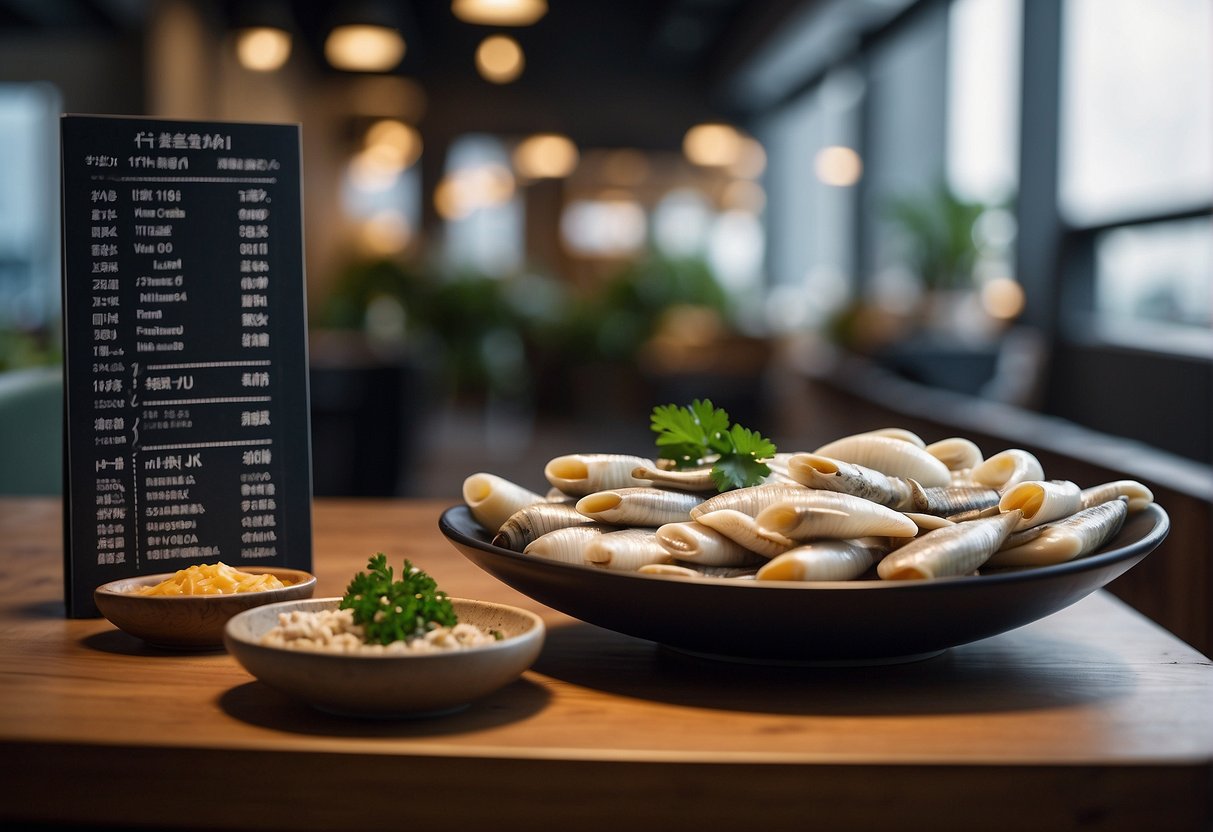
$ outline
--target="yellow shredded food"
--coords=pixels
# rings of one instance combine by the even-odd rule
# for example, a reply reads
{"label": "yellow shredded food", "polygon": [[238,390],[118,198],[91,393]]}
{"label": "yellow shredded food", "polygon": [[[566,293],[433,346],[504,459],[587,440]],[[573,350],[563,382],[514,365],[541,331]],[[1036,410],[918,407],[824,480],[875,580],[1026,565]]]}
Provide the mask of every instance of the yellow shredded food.
{"label": "yellow shredded food", "polygon": [[216,564],[194,565],[178,571],[171,577],[155,585],[136,588],[134,593],[144,595],[208,595],[242,593],[284,588],[286,584],[271,574],[249,574],[220,562]]}

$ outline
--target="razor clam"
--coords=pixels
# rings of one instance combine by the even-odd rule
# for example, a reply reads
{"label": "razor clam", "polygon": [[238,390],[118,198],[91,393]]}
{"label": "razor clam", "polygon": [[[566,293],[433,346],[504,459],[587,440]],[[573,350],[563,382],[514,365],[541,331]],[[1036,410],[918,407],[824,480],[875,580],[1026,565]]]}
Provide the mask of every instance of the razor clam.
{"label": "razor clam", "polygon": [[817,538],[843,539],[877,535],[896,537],[914,537],[918,532],[917,524],[902,513],[868,500],[853,495],[815,489],[805,489],[803,493],[786,497],[762,510],[754,519],[761,529],[801,541]]}
{"label": "razor clam", "polygon": [[770,473],[765,477],[762,484],[795,484],[795,480],[791,476],[789,470],[790,459],[795,453],[779,452],[770,458],[762,461],[770,468]]}
{"label": "razor clam", "polygon": [[690,565],[669,563],[656,563],[640,567],[637,571],[642,574],[673,576],[692,578],[720,578],[740,580],[754,579],[756,568],[748,567],[705,566],[697,564]]}
{"label": "razor clam", "polygon": [[1021,509],[1024,517],[1017,528],[1022,529],[1059,519],[1073,514],[1081,508],[1081,489],[1074,483],[1067,480],[1024,481],[1003,492],[998,504],[1000,510],[1005,512],[1012,509]]}
{"label": "razor clam", "polygon": [[589,564],[616,571],[634,571],[647,564],[670,562],[673,558],[656,539],[655,530],[650,528],[626,528],[605,533],[590,540],[585,549],[585,559]]}
{"label": "razor clam", "polygon": [[583,497],[576,502],[576,510],[593,520],[620,525],[647,526],[655,527],[667,523],[690,520],[690,511],[703,502],[703,497],[696,493],[640,486],[599,491]]}
{"label": "razor clam", "polygon": [[793,548],[772,559],[758,570],[756,580],[825,581],[844,581],[858,578],[873,566],[889,549],[878,538],[866,537],[861,539],[839,540],[824,540]]}
{"label": "razor clam", "polygon": [[759,528],[753,517],[740,511],[729,509],[721,509],[700,515],[696,521],[717,531],[751,551],[767,558],[771,558],[795,546],[795,541],[782,535]]}
{"label": "razor clam", "polygon": [[703,514],[724,509],[735,510],[753,516],[769,505],[777,501],[788,494],[806,491],[805,486],[793,482],[784,484],[766,484],[727,491],[709,498],[691,510],[691,519],[697,519]]}
{"label": "razor clam", "polygon": [[1128,501],[1128,511],[1132,513],[1140,510],[1153,501],[1153,495],[1150,489],[1141,483],[1134,480],[1117,480],[1083,489],[1081,493],[1082,508],[1086,508],[1124,496]]}
{"label": "razor clam", "polygon": [[545,501],[553,503],[563,503],[571,505],[576,502],[576,498],[567,494],[554,486],[549,488],[545,495]]}
{"label": "razor clam", "polygon": [[566,494],[573,496],[583,496],[599,491],[615,488],[642,486],[646,483],[633,477],[631,472],[637,467],[656,467],[651,460],[636,456],[617,454],[572,454],[553,458],[545,465],[544,474],[550,484]]}
{"label": "razor clam", "polygon": [[994,505],[981,508],[972,509],[947,516],[946,519],[953,523],[963,522],[995,516],[1001,512],[1001,510],[996,502]]}
{"label": "razor clam", "polygon": [[591,524],[557,529],[542,535],[529,543],[524,549],[524,553],[548,560],[579,565],[587,565],[586,550],[591,542],[609,532],[617,531],[617,527],[602,524],[590,523]]}
{"label": "razor clam", "polygon": [[915,523],[921,533],[953,525],[958,522],[951,518],[947,518],[936,515],[917,512],[902,512],[904,515]]}
{"label": "razor clam", "polygon": [[951,474],[943,463],[913,442],[874,433],[868,433],[844,437],[819,447],[814,453],[871,468],[891,476],[902,477],[916,480],[925,487],[943,486],[951,482]]}
{"label": "razor clam", "polygon": [[945,464],[950,471],[955,472],[974,468],[983,461],[983,455],[980,449],[973,441],[963,437],[950,437],[927,445],[925,450]]}
{"label": "razor clam", "polygon": [[812,453],[799,453],[792,456],[788,464],[788,472],[793,479],[809,488],[849,494],[897,509],[907,508],[911,490],[910,481],[897,477],[891,477],[874,469]]}
{"label": "razor clam", "polygon": [[1121,496],[1081,510],[1065,518],[1010,535],[1001,548],[985,564],[991,567],[1014,566],[1039,566],[1065,562],[1093,552],[1102,547],[1120,531],[1129,512],[1129,497]]}
{"label": "razor clam", "polygon": [[926,445],[925,441],[915,433],[906,429],[897,427],[886,427],[864,432],[862,435],[871,435],[894,439],[907,442],[916,446],[916,447],[925,449]]}
{"label": "razor clam", "polygon": [[955,521],[951,519],[929,514],[914,512],[902,512],[902,514],[914,522],[918,529],[918,534],[913,538],[888,537],[884,538],[889,550],[901,547],[925,533],[932,530],[954,525]]}
{"label": "razor clam", "polygon": [[925,488],[911,480],[910,491],[910,504],[914,511],[947,517],[975,510],[979,511],[990,507],[999,505],[1000,495],[996,490],[981,486],[952,486]]}
{"label": "razor clam", "polygon": [[714,529],[695,521],[687,521],[664,524],[656,530],[657,540],[673,558],[705,566],[740,566],[762,560],[759,556]]}
{"label": "razor clam", "polygon": [[499,476],[490,473],[480,472],[469,476],[464,481],[462,487],[463,498],[473,516],[486,530],[496,533],[507,519],[518,510],[526,506],[545,502],[545,497]]}
{"label": "razor clam", "polygon": [[712,466],[702,466],[686,470],[666,469],[658,467],[638,466],[631,471],[631,477],[649,485],[695,492],[717,492],[717,487],[712,477]]}
{"label": "razor clam", "polygon": [[1007,449],[990,457],[973,469],[971,475],[974,482],[1000,491],[1004,491],[1023,481],[1039,481],[1044,479],[1043,469],[1036,457],[1027,451],[1020,449]]}
{"label": "razor clam", "polygon": [[593,520],[578,512],[573,505],[559,503],[540,503],[519,509],[504,522],[492,540],[493,544],[515,551],[523,551],[529,543],[548,532],[569,527],[591,525]]}
{"label": "razor clam", "polygon": [[960,523],[928,532],[890,553],[881,560],[877,567],[879,578],[886,580],[902,580],[927,579],[970,574],[988,560],[1001,545],[1022,517],[1021,510],[1014,509],[994,517]]}
{"label": "razor clam", "polygon": [[973,486],[978,485],[972,476],[972,468],[965,469],[956,469],[951,471],[950,485],[954,486]]}

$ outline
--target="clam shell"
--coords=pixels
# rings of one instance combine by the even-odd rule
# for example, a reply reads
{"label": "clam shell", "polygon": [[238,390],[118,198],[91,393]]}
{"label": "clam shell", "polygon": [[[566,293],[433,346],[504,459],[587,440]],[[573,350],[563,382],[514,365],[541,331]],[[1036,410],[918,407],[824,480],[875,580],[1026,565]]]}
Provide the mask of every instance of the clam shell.
{"label": "clam shell", "polygon": [[872,468],[889,476],[913,479],[926,487],[947,485],[952,479],[948,469],[941,461],[913,442],[887,436],[869,433],[848,436],[822,446],[813,453]]}
{"label": "clam shell", "polygon": [[1022,512],[1016,509],[994,517],[959,523],[928,532],[892,552],[881,560],[877,567],[878,576],[885,580],[901,580],[928,579],[971,574],[989,559],[1002,544],[1022,517]]}
{"label": "clam shell", "polygon": [[495,533],[509,517],[521,508],[546,501],[546,497],[492,473],[479,472],[465,478],[462,487],[463,498],[474,518],[486,529]]}

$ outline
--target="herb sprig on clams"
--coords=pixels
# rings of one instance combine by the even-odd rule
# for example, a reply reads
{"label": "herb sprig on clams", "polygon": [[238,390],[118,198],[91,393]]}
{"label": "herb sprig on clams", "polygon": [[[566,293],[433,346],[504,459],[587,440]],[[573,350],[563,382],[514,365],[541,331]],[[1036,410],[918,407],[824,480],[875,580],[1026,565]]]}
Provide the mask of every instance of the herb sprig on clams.
{"label": "herb sprig on clams", "polygon": [[676,469],[688,469],[712,463],[712,481],[720,492],[760,484],[771,471],[764,461],[776,455],[776,446],[760,434],[738,424],[731,424],[727,411],[715,407],[709,399],[695,399],[688,408],[672,404],[656,407],[652,410],[650,427],[657,435],[656,441],[660,458],[672,461]]}

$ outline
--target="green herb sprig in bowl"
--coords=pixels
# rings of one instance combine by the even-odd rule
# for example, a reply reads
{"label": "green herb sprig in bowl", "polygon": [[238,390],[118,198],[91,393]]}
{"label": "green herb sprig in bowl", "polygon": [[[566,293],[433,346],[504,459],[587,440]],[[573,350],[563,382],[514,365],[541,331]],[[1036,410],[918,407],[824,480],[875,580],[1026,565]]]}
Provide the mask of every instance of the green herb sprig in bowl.
{"label": "green herb sprig in bowl", "polygon": [[367,643],[388,644],[395,641],[415,638],[438,626],[454,626],[458,621],[451,602],[446,593],[438,589],[435,579],[406,559],[403,564],[403,574],[399,580],[394,580],[394,573],[382,552],[368,558],[368,572],[358,573],[351,581],[339,605],[339,609],[352,609],[355,623],[363,627]]}
{"label": "green herb sprig in bowl", "polygon": [[709,399],[695,399],[689,407],[680,407],[673,404],[654,407],[650,425],[655,434],[660,458],[671,460],[677,469],[693,468],[712,462],[712,480],[720,492],[760,484],[771,472],[765,461],[776,454],[776,446],[760,434],[737,424],[731,424],[727,411],[715,407]]}

